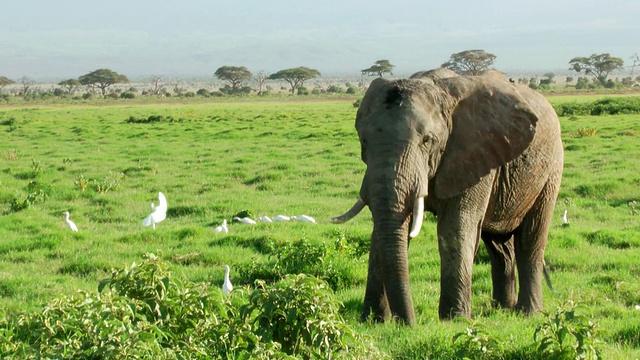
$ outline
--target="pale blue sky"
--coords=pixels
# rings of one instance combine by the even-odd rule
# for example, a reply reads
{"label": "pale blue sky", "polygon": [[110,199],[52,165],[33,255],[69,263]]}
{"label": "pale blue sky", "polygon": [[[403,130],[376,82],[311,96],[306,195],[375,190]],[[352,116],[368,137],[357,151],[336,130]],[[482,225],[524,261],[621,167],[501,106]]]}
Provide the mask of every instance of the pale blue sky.
{"label": "pale blue sky", "polygon": [[607,52],[631,65],[630,57],[640,50],[640,0],[581,1],[575,0],[497,0],[481,1],[355,0],[246,0],[224,1],[210,0],[156,1],[146,0],[63,0],[53,1],[13,0],[3,1],[0,25],[0,75],[15,79],[26,76],[32,79],[74,78],[99,68],[108,68],[132,78],[154,75],[170,76],[191,75],[209,77],[222,65],[245,66],[252,71],[274,72],[285,68],[306,66],[317,69],[324,75],[359,75],[359,71],[382,59],[390,59],[398,75],[407,75],[419,70],[434,68],[447,60],[452,53],[470,49],[483,49],[497,56],[495,68],[508,72],[539,72],[567,70],[571,57]]}

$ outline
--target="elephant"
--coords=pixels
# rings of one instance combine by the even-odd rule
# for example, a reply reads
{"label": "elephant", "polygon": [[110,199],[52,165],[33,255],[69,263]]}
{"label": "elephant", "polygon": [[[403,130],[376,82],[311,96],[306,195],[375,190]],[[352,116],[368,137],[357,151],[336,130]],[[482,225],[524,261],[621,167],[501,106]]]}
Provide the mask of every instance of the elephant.
{"label": "elephant", "polygon": [[[558,118],[553,108],[543,96],[527,87],[512,83],[503,75],[494,71],[479,76],[462,76],[445,68],[413,74],[409,79],[375,79],[366,92],[356,115],[355,126],[361,146],[361,158],[366,168],[359,192],[359,198],[350,210],[330,220],[334,223],[342,223],[354,217],[367,205],[370,209],[373,221],[366,287],[361,320],[384,321],[392,316],[410,326],[416,322],[410,287],[408,263],[409,240],[419,235],[426,210],[437,217],[437,238],[441,265],[440,280],[439,318],[443,320],[471,316],[471,290],[473,262],[482,238],[491,261],[492,305],[528,314],[540,311],[543,305],[541,282],[547,238],[562,177],[564,155]],[[519,290],[516,295],[516,267]]]}

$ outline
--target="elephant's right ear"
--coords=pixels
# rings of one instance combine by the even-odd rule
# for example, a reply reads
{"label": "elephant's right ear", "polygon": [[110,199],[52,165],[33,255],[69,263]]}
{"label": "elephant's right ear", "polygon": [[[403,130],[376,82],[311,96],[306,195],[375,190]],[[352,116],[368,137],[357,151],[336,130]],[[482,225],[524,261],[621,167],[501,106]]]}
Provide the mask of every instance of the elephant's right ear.
{"label": "elephant's right ear", "polygon": [[482,177],[522,154],[534,137],[538,116],[516,89],[509,84],[484,78],[484,81],[476,80],[474,84],[466,82],[463,87],[463,91],[470,91],[468,96],[463,96],[453,111],[452,118],[452,130],[435,177],[435,195],[442,199],[455,196],[479,182]]}

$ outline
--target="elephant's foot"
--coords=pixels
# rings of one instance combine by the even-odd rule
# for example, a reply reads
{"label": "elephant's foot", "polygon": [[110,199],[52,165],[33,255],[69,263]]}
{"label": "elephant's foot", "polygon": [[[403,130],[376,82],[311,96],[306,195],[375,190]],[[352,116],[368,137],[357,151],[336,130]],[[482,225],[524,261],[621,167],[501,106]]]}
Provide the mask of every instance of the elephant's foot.
{"label": "elephant's foot", "polygon": [[493,298],[492,303],[493,307],[498,308],[507,309],[511,309],[515,308],[516,304],[516,298],[515,281],[508,281],[505,283],[498,283],[494,277],[493,286]]}
{"label": "elephant's foot", "polygon": [[386,319],[390,318],[391,314],[388,304],[382,303],[377,306],[373,306],[365,301],[363,309],[360,320],[362,322],[366,322],[371,321],[375,323],[382,323]]}
{"label": "elephant's foot", "polygon": [[441,299],[439,309],[439,316],[440,320],[446,321],[447,320],[451,320],[460,317],[470,319],[471,317],[471,310],[469,305],[458,304],[458,306],[452,306],[444,304]]}
{"label": "elephant's foot", "polygon": [[542,301],[535,301],[535,299],[528,299],[524,301],[518,301],[515,307],[516,311],[517,311],[525,315],[533,315],[541,311],[543,307]]}

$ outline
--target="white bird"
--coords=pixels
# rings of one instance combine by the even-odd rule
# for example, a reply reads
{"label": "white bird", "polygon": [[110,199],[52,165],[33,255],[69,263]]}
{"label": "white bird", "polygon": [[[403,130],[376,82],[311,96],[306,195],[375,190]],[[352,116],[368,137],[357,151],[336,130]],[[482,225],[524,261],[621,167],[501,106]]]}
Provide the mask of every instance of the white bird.
{"label": "white bird", "polygon": [[228,230],[227,223],[226,219],[224,219],[221,225],[215,228],[214,231],[214,232],[218,233],[222,232],[224,233],[228,233]]}
{"label": "white bird", "polygon": [[635,310],[640,310],[640,305],[635,305]]}
{"label": "white bird", "polygon": [[224,265],[224,267],[226,271],[222,288],[224,294],[227,295],[233,290],[233,286],[229,278],[230,272],[230,268],[228,265]]}
{"label": "white bird", "polygon": [[316,220],[313,218],[307,215],[302,215],[298,216],[293,216],[292,215],[291,220],[296,221],[310,223],[316,224]]}
{"label": "white bird", "polygon": [[260,221],[266,223],[272,223],[273,221],[272,219],[267,216],[262,216],[257,219]]}
{"label": "white bird", "polygon": [[567,216],[567,210],[564,210],[564,213],[562,217],[562,225],[564,226],[569,225],[569,222]]}
{"label": "white bird", "polygon": [[167,204],[166,198],[161,191],[158,194],[158,202],[159,200],[158,207],[151,203],[152,214],[151,212],[142,222],[142,226],[151,226],[155,231],[156,227],[155,224],[161,222],[166,218]]}
{"label": "white bird", "polygon": [[278,215],[271,219],[275,222],[281,222],[290,221],[291,218],[287,216],[282,215]]}
{"label": "white bird", "polygon": [[246,224],[256,225],[256,221],[248,217],[238,218],[240,217],[234,217],[233,220]]}
{"label": "white bird", "polygon": [[69,213],[70,212],[66,211],[63,213],[65,216],[65,220],[68,226],[72,231],[77,232],[78,232],[78,229],[76,225],[73,221],[69,219]]}

